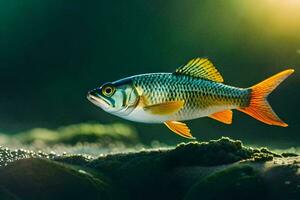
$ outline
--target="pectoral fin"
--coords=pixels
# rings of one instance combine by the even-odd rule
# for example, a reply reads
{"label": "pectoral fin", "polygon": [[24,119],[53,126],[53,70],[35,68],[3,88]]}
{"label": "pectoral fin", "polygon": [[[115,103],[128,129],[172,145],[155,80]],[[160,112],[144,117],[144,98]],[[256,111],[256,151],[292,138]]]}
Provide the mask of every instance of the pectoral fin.
{"label": "pectoral fin", "polygon": [[218,121],[222,122],[226,124],[231,124],[232,122],[232,111],[230,110],[226,110],[224,111],[218,112],[211,115],[209,117]]}
{"label": "pectoral fin", "polygon": [[183,107],[184,103],[184,101],[169,101],[171,102],[167,102],[151,105],[145,106],[144,109],[146,112],[150,112],[152,114],[163,115],[172,114],[178,111]]}
{"label": "pectoral fin", "polygon": [[176,121],[168,121],[166,122],[165,123],[165,124],[170,130],[179,135],[186,138],[191,139],[195,139],[190,132],[190,130],[185,123],[180,122]]}

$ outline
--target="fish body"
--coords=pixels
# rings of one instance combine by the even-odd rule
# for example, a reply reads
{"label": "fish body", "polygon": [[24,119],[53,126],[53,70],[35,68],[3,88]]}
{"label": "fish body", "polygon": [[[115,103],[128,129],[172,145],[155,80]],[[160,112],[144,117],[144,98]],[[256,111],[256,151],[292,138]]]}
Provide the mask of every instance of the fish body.
{"label": "fish body", "polygon": [[223,77],[209,60],[205,58],[195,58],[172,73],[151,73],[138,75],[126,78],[113,82],[107,83],[90,91],[87,96],[90,101],[104,110],[112,114],[128,120],[146,123],[163,123],[172,131],[186,138],[193,138],[189,128],[182,121],[190,120],[203,117],[209,117],[227,124],[232,124],[232,110],[236,109],[245,113],[269,125],[288,126],[275,113],[267,102],[267,96],[285,79],[295,71],[292,68],[279,73],[265,80],[258,84],[248,88],[240,88],[227,85],[223,83]]}
{"label": "fish body", "polygon": [[[134,76],[124,80],[131,83],[138,90],[139,94],[142,98],[142,102],[138,104],[135,110],[127,115],[121,116],[124,118],[129,120],[147,123],[163,123],[171,120],[182,121],[190,120],[211,115],[212,114],[224,110],[235,109],[239,107],[244,107],[249,104],[250,94],[249,89],[244,89],[230,86],[220,83],[188,76],[177,75],[172,73],[155,73],[151,74],[146,74]],[[145,105],[155,105],[167,102],[176,102],[178,101],[184,101],[184,104],[178,112],[163,114],[161,115],[149,112],[143,109]],[[122,84],[123,80],[115,82],[115,84]]]}

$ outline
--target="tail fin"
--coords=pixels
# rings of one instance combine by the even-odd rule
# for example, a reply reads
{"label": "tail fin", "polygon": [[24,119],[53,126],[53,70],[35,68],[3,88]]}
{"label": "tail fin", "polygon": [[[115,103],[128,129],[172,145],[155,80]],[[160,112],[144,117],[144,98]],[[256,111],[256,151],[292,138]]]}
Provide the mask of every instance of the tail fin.
{"label": "tail fin", "polygon": [[255,85],[250,88],[251,92],[250,103],[248,107],[238,108],[238,110],[243,112],[251,116],[260,121],[270,125],[275,125],[279,126],[286,127],[289,125],[285,123],[275,114],[275,113],[272,109],[267,100],[268,95],[283,81],[290,75],[295,71],[293,69],[289,69],[281,72]]}

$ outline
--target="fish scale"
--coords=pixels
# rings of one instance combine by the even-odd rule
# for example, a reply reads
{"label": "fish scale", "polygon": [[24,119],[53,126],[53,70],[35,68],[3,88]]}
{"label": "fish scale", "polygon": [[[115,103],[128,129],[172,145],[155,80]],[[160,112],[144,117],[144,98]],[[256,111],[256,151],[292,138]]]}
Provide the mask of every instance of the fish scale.
{"label": "fish scale", "polygon": [[147,100],[147,104],[156,104],[171,101],[185,100],[185,105],[179,112],[174,114],[174,118],[184,120],[197,118],[217,107],[222,107],[230,109],[248,106],[250,98],[251,89],[246,89],[238,88],[207,80],[185,76],[181,76],[171,73],[161,73],[157,74],[150,74],[132,77],[133,84],[142,90],[143,94],[142,94]]}

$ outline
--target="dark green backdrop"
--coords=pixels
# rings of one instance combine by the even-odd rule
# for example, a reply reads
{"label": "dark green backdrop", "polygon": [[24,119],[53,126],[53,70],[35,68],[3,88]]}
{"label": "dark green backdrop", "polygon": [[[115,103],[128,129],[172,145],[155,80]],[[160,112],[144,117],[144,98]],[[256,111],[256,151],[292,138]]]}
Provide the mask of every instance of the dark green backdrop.
{"label": "dark green backdrop", "polygon": [[116,0],[87,1],[29,0],[24,1],[10,0],[0,0],[0,87],[1,91],[0,106],[0,131],[11,133],[35,127],[44,127],[55,128],[61,125],[90,121],[102,123],[123,122],[136,126],[143,141],[157,140],[171,144],[185,140],[171,133],[162,125],[146,125],[128,122],[105,113],[86,100],[87,91],[105,82],[136,74],[150,72],[170,72],[193,57],[208,57],[213,61],[223,75],[226,83],[236,86],[245,87],[250,86],[284,69],[291,67],[296,69],[296,73],[291,77],[270,96],[270,101],[276,112],[291,126],[284,128],[267,126],[243,114],[235,112],[233,126],[227,126],[209,119],[200,119],[189,122],[195,136],[200,140],[216,138],[222,135],[244,140],[244,142],[285,147],[289,145],[300,145],[299,105],[300,35],[300,4],[292,1],[267,1],[245,1],[233,0],[227,1],[189,0],[185,1],[179,0],[150,1],[142,0],[126,1]]}

